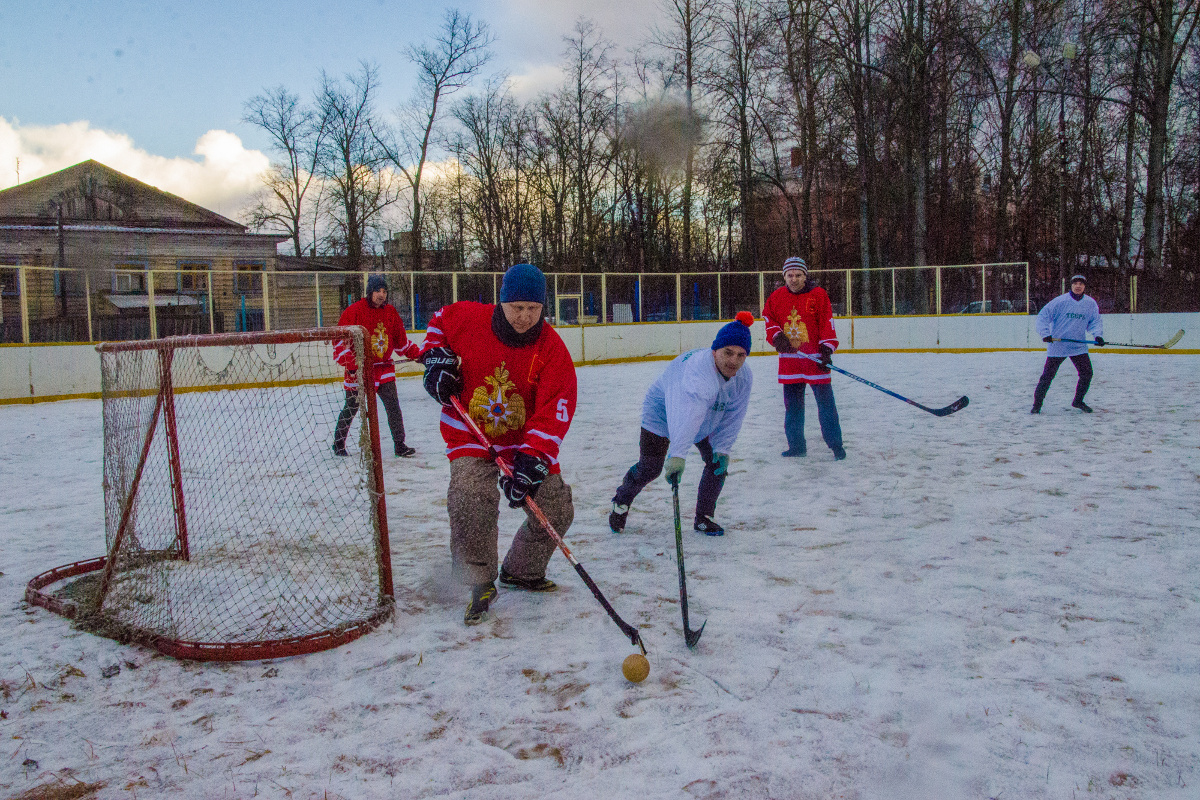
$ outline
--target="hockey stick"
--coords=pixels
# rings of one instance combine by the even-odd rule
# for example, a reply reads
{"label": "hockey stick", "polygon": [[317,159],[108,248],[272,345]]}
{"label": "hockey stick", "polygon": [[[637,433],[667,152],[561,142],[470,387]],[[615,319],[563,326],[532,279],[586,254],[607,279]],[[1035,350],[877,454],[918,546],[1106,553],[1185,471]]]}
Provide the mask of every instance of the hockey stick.
{"label": "hockey stick", "polygon": [[[1160,345],[1155,345],[1124,343],[1105,342],[1104,346],[1128,348],[1167,349],[1178,343],[1184,335],[1185,331],[1181,329],[1166,342]],[[1077,343],[1091,345],[1096,345],[1096,341],[1065,338],[1052,338],[1056,342],[1062,342]]]}
{"label": "hockey stick", "polygon": [[679,499],[679,485],[677,481],[671,483],[673,497],[675,532],[677,551],[677,561],[679,573],[679,580],[680,602],[685,640],[688,648],[694,648],[700,638],[707,621],[703,622],[699,630],[691,630],[688,623],[688,603],[685,572]]}
{"label": "hockey stick", "polygon": [[[964,408],[969,404],[969,398],[965,395],[947,406],[940,408],[931,408],[921,404],[852,373],[833,365],[829,363],[828,368],[860,382],[936,416],[941,417],[947,416]],[[798,352],[797,355],[819,363],[820,359],[817,356]]]}
{"label": "hockey stick", "polygon": [[[560,535],[551,524],[532,497],[528,497],[525,502],[525,506],[556,544],[603,607],[610,617],[630,640],[632,644],[639,647],[645,656],[646,650],[638,629],[623,620],[616,612],[595,583],[572,553]],[[451,397],[451,404],[479,442],[486,447],[489,454],[503,474],[511,477],[512,469],[500,456],[484,433],[463,407],[457,397]]]}

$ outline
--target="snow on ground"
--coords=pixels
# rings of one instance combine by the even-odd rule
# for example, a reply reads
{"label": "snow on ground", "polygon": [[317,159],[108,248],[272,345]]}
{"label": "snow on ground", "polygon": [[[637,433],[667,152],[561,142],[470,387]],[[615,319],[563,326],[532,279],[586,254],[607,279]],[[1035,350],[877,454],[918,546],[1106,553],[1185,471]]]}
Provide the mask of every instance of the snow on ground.
{"label": "snow on ground", "polygon": [[[697,650],[688,652],[681,633],[669,492],[658,480],[637,499],[624,536],[607,531],[608,498],[635,456],[640,399],[663,362],[581,368],[579,409],[562,458],[578,511],[567,541],[620,614],[643,630],[652,671],[641,686],[624,681],[619,664],[632,649],[564,560],[556,555],[549,573],[563,589],[543,597],[501,590],[491,622],[463,627],[464,590],[449,583],[445,488],[449,476],[435,425],[437,409],[414,379],[399,382],[414,460],[387,460],[385,475],[399,613],[394,623],[338,650],[267,663],[203,664],[181,662],[73,630],[67,621],[22,601],[26,581],[46,569],[103,553],[100,403],[83,401],[0,408],[0,624],[4,643],[0,657],[0,787],[7,798],[46,784],[102,784],[96,796],[577,798],[1196,798],[1200,789],[1200,357],[1098,354],[1090,417],[1069,409],[1075,370],[1064,364],[1041,417],[1027,413],[1043,355],[1023,352],[976,355],[845,355],[836,364],[931,406],[969,394],[970,407],[940,420],[839,375],[833,377],[849,458],[837,463],[821,443],[810,396],[807,459],[782,460],[782,399],[770,358],[753,358],[754,398],[717,514],[729,533],[714,539],[690,531],[690,510],[700,469],[694,449],[684,478],[685,548],[693,625],[709,620]],[[520,519],[505,508],[502,548]]]}

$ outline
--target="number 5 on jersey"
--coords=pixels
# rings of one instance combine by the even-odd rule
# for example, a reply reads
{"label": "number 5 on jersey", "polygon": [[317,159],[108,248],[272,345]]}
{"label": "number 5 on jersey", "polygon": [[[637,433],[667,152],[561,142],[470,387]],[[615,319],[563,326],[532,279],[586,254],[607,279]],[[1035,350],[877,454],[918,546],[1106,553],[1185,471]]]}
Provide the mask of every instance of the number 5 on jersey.
{"label": "number 5 on jersey", "polygon": [[569,422],[568,402],[567,399],[563,398],[557,402],[557,408],[556,419],[561,422]]}

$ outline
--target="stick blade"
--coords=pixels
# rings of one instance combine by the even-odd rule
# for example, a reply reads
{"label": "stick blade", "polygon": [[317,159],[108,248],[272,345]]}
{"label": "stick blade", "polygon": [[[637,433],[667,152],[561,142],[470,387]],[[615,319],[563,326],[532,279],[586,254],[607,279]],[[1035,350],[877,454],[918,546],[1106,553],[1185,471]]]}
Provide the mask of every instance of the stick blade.
{"label": "stick blade", "polygon": [[932,409],[930,413],[940,417],[947,416],[956,412],[968,406],[969,402],[969,398],[964,395],[952,403],[942,408],[936,409]]}
{"label": "stick blade", "polygon": [[691,630],[685,626],[685,641],[689,649],[690,648],[694,648],[699,640],[707,623],[706,619],[698,630]]}
{"label": "stick blade", "polygon": [[1169,348],[1176,344],[1181,340],[1184,335],[1185,331],[1181,328],[1172,338],[1162,345],[1163,349]]}

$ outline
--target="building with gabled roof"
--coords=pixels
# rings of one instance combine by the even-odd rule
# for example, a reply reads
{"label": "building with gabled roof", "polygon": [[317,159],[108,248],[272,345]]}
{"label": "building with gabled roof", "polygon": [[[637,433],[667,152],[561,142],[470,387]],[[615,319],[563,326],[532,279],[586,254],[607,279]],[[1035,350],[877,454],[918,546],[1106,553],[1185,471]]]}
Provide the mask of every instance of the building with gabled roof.
{"label": "building with gabled roof", "polygon": [[[4,341],[85,341],[257,329],[264,327],[263,273],[276,270],[276,246],[286,236],[250,232],[246,226],[189,201],[142,182],[92,159],[0,192],[0,331]],[[26,291],[23,302],[18,302],[22,280]]]}

